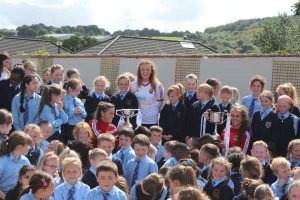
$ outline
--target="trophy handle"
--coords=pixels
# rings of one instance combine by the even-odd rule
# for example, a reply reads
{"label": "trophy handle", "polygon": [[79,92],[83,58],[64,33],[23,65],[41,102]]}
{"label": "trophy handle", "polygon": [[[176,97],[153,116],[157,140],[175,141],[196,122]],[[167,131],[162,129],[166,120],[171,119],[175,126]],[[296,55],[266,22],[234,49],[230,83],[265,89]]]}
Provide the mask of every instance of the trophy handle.
{"label": "trophy handle", "polygon": [[134,112],[137,112],[133,115],[132,116],[132,117],[136,116],[136,114],[137,116],[140,111],[139,109],[134,109],[133,108]]}
{"label": "trophy handle", "polygon": [[122,115],[118,113],[122,111],[123,110],[116,110],[116,115],[122,117]]}

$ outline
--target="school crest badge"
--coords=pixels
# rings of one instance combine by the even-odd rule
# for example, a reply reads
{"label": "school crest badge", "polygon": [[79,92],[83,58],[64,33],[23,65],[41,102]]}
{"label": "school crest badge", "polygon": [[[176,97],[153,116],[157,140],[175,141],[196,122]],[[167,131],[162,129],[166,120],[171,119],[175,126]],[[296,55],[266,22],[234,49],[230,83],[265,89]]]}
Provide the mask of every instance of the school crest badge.
{"label": "school crest badge", "polygon": [[214,199],[220,199],[221,197],[220,196],[221,192],[220,189],[213,189],[213,195]]}
{"label": "school crest badge", "polygon": [[233,138],[234,141],[238,141],[238,135],[235,135]]}
{"label": "school crest badge", "polygon": [[126,105],[129,106],[131,106],[132,102],[130,99],[127,99],[126,101]]}
{"label": "school crest badge", "polygon": [[265,127],[269,129],[270,127],[271,129],[272,122],[268,121],[265,123]]}

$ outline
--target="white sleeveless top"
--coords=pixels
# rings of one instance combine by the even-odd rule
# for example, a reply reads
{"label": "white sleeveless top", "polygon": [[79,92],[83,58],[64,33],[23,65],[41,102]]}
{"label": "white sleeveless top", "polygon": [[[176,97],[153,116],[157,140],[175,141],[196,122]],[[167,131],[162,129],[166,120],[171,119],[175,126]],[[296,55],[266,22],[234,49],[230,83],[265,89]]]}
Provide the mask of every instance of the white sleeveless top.
{"label": "white sleeveless top", "polygon": [[156,83],[156,92],[151,92],[152,88],[150,83],[146,85],[142,85],[138,87],[137,82],[138,81],[133,81],[131,84],[131,92],[135,94],[138,100],[139,106],[142,116],[142,124],[158,124],[159,109],[157,100],[158,101],[163,101],[164,97],[164,91],[161,84],[160,83]]}

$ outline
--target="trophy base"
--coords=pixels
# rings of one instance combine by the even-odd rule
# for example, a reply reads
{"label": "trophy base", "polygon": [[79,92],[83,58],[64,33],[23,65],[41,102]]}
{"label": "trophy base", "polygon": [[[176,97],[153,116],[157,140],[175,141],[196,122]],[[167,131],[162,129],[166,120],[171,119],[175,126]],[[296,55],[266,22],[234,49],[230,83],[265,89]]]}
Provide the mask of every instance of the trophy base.
{"label": "trophy base", "polygon": [[212,137],[212,138],[217,141],[220,139],[220,135],[218,134],[214,134],[210,136]]}

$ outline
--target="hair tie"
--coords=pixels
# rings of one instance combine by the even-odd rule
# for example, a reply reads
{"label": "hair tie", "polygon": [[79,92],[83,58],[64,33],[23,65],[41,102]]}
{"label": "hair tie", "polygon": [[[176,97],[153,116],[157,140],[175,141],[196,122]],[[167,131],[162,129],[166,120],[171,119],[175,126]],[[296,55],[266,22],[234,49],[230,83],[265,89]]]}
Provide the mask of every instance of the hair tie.
{"label": "hair tie", "polygon": [[42,185],[43,187],[47,187],[48,184],[47,183],[45,179],[46,178],[41,178]]}

